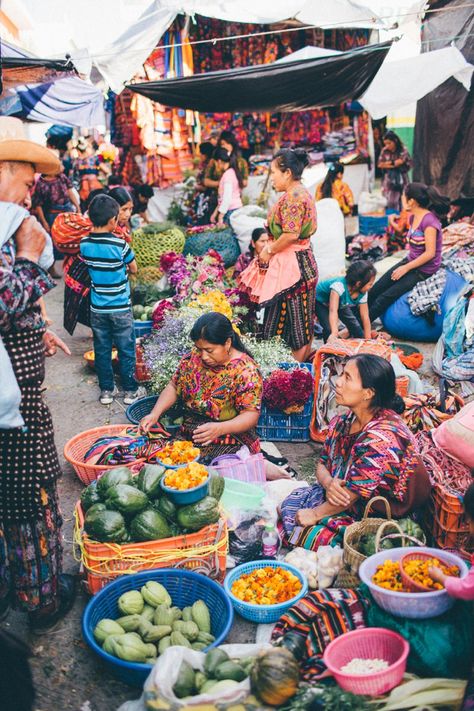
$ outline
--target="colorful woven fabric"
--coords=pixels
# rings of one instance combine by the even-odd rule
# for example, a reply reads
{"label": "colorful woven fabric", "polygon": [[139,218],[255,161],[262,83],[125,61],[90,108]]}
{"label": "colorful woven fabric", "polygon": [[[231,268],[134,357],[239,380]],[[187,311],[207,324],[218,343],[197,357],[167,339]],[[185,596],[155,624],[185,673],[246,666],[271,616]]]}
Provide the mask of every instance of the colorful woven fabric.
{"label": "colorful woven fabric", "polygon": [[162,446],[161,442],[153,441],[148,436],[128,435],[123,435],[115,436],[106,436],[98,438],[94,443],[87,451],[84,456],[84,462],[96,465],[105,465],[109,466],[114,465],[127,464],[135,461],[138,459],[150,459]]}
{"label": "colorful woven fabric", "polygon": [[470,469],[465,465],[459,462],[437,447],[432,438],[430,432],[422,431],[416,435],[416,441],[419,448],[421,458],[430,476],[431,483],[434,485],[439,484],[456,495],[463,495],[472,482],[472,475]]}
{"label": "colorful woven fabric", "polygon": [[345,480],[346,486],[360,497],[352,509],[357,518],[361,518],[366,501],[375,495],[382,495],[402,502],[406,496],[408,479],[413,475],[418,462],[418,454],[415,439],[401,418],[391,410],[381,409],[359,433],[349,434],[354,417],[351,413],[337,416],[332,420],[323,448],[320,461],[333,476]]}
{"label": "colorful woven fabric", "polygon": [[300,666],[302,680],[309,682],[315,682],[327,670],[322,658],[324,652],[329,643],[346,632],[366,627],[366,617],[369,603],[369,599],[358,590],[344,589],[330,589],[313,591],[304,596],[281,617],[273,629],[272,642],[278,643],[286,632],[292,631],[298,633],[305,639],[306,645],[305,655]]}
{"label": "colorful woven fabric", "polygon": [[463,404],[461,400],[455,397],[451,396],[446,401],[445,412],[441,411],[439,403],[436,396],[432,394],[410,394],[410,397],[404,398],[406,407],[402,417],[413,434],[423,430],[427,431],[439,426],[442,422],[451,417],[458,412]]}

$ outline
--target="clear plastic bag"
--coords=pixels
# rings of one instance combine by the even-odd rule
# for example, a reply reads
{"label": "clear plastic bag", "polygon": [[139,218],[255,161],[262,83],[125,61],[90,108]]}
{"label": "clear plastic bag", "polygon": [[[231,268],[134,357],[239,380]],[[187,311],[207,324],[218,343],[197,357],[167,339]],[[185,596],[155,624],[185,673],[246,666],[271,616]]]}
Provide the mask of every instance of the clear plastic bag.
{"label": "clear plastic bag", "polygon": [[[144,693],[138,700],[127,702],[119,707],[118,711],[146,711],[145,693],[147,698],[154,697],[158,701],[171,703],[173,709],[207,705],[208,709],[218,708],[223,710],[246,698],[250,693],[250,683],[248,677],[233,688],[213,694],[212,689],[209,693],[178,699],[173,692],[173,687],[177,679],[181,664],[184,659],[196,670],[204,670],[205,653],[178,646],[174,646],[167,649],[158,659],[144,684]],[[221,645],[219,648],[226,652],[230,658],[238,659],[256,655],[261,651],[271,646],[267,644],[235,644],[231,645]]]}

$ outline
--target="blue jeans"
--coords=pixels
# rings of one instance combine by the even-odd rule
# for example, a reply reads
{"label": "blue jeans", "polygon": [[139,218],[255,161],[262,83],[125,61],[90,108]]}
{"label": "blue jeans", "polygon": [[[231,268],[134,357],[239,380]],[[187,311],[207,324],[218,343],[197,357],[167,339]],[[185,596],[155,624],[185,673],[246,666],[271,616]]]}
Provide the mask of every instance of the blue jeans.
{"label": "blue jeans", "polygon": [[98,313],[91,311],[91,327],[93,331],[93,336],[95,356],[95,366],[101,390],[114,391],[114,377],[112,365],[112,348],[114,344],[118,352],[121,383],[125,391],[135,391],[138,386],[134,376],[136,364],[136,360],[134,323],[131,310],[124,312]]}

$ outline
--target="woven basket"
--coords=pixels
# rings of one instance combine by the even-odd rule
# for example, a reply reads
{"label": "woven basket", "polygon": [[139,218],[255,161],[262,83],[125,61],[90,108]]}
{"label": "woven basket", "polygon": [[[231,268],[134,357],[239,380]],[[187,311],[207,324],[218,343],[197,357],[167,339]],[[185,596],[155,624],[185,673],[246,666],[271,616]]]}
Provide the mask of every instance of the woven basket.
{"label": "woven basket", "polygon": [[[367,556],[364,555],[357,550],[356,546],[363,535],[376,534],[379,527],[388,520],[392,521],[391,511],[389,503],[384,497],[378,496],[373,498],[367,503],[362,520],[349,525],[346,529],[344,534],[343,551],[343,559],[346,570],[350,571],[352,574],[357,575],[360,566]],[[369,517],[369,513],[372,506],[377,501],[382,501],[386,509],[386,518]]]}
{"label": "woven basket", "polygon": [[240,249],[239,244],[232,232],[230,228],[226,228],[221,231],[203,232],[188,235],[186,241],[183,252],[184,255],[203,256],[212,248],[219,253],[223,260],[226,268],[234,265],[240,255]]}

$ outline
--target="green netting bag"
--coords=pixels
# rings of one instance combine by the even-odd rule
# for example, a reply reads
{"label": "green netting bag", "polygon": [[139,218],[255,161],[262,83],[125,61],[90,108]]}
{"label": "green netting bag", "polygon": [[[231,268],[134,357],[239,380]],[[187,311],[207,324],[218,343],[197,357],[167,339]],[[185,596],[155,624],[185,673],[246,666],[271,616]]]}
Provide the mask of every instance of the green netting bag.
{"label": "green netting bag", "polygon": [[231,229],[226,227],[221,230],[217,230],[201,231],[197,233],[187,235],[185,245],[183,252],[184,255],[201,256],[205,255],[209,249],[213,249],[220,254],[224,262],[226,268],[235,264],[240,254],[240,249],[238,241],[233,234]]}
{"label": "green netting bag", "polygon": [[175,226],[168,223],[152,223],[134,231],[132,235],[132,248],[135,254],[138,269],[150,267],[159,268],[160,260],[162,255],[169,252],[182,253],[185,243],[185,236],[182,230]]}

